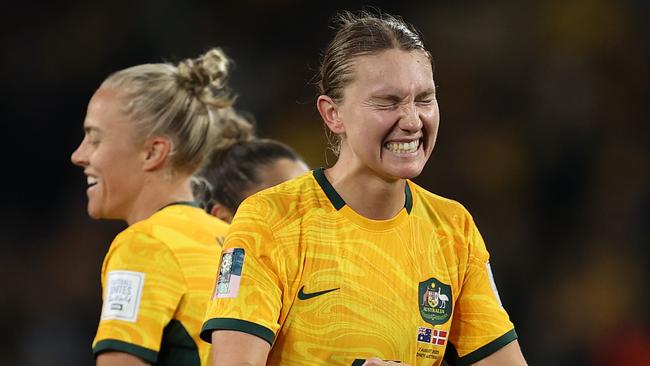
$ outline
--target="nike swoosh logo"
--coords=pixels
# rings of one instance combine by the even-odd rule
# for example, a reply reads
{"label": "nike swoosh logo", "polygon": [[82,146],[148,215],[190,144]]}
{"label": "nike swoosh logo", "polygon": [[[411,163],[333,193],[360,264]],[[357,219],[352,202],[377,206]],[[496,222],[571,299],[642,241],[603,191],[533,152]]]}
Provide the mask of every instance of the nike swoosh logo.
{"label": "nike swoosh logo", "polygon": [[310,293],[305,293],[304,290],[304,286],[302,286],[299,291],[298,294],[298,298],[301,300],[305,300],[313,298],[339,289],[340,288],[335,288],[316,292]]}

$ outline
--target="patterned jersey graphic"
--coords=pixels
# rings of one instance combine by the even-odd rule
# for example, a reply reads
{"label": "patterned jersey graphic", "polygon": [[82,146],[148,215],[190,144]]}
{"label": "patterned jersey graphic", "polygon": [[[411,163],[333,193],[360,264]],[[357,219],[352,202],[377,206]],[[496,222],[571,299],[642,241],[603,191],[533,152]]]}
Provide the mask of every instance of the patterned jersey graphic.
{"label": "patterned jersey graphic", "polygon": [[176,204],[166,207],[145,220],[130,226],[115,238],[105,258],[102,271],[103,303],[101,318],[93,346],[95,354],[105,351],[118,351],[133,354],[151,363],[164,364],[159,355],[178,357],[181,352],[184,364],[209,364],[209,345],[200,340],[198,335],[217,273],[221,248],[217,238],[225,236],[228,225],[207,214],[198,208],[187,205]]}
{"label": "patterned jersey graphic", "polygon": [[303,176],[252,196],[241,205],[227,237],[224,252],[241,250],[246,252],[237,297],[212,299],[201,335],[208,342],[214,329],[236,329],[256,335],[273,345],[267,365],[343,365],[362,364],[365,359],[373,357],[415,365],[441,365],[446,348],[452,343],[460,359],[493,344],[514,328],[506,313],[496,300],[486,270],[488,254],[469,214],[458,203],[436,196],[409,182],[406,188],[407,204],[394,219],[380,221],[363,218],[339,200],[335,192],[314,173]]}

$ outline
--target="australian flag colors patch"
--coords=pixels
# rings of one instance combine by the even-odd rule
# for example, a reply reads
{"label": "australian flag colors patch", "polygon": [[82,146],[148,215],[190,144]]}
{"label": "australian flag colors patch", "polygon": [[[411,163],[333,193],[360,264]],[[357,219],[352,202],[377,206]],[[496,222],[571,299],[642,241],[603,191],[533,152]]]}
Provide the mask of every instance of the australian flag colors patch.
{"label": "australian flag colors patch", "polygon": [[426,327],[419,327],[418,332],[417,341],[424,343],[430,343],[434,345],[438,345],[443,346],[446,344],[448,333],[447,331],[428,328]]}

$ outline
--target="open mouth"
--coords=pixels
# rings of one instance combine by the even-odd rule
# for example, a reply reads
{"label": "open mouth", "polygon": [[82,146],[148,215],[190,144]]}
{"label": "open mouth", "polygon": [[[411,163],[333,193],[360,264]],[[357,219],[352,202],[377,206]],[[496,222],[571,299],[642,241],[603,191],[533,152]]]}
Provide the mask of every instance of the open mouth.
{"label": "open mouth", "polygon": [[92,187],[98,183],[98,179],[95,177],[87,176],[87,183],[89,188]]}
{"label": "open mouth", "polygon": [[384,148],[394,153],[398,154],[402,154],[415,153],[419,148],[421,143],[421,139],[420,139],[409,142],[388,142],[384,144]]}

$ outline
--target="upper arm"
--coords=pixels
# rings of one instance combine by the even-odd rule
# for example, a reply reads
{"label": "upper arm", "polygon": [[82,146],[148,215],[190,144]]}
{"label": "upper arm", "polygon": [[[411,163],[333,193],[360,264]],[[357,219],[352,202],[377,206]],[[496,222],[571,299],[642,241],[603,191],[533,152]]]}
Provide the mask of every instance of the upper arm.
{"label": "upper arm", "polygon": [[281,259],[276,253],[277,245],[268,223],[273,220],[256,211],[259,207],[255,206],[251,207],[249,199],[240,206],[228,233],[222,254],[214,293],[208,307],[200,336],[204,340],[210,342],[213,331],[224,330],[241,331],[263,339],[271,345],[274,341],[276,333],[280,327],[283,305],[284,286],[283,278],[289,277],[281,267]]}
{"label": "upper arm", "polygon": [[262,366],[266,364],[269,352],[271,347],[269,343],[261,338],[247,333],[236,331],[219,330],[212,333],[212,352],[213,366],[219,366],[223,365],[234,366],[240,365],[255,366]]}
{"label": "upper arm", "polygon": [[462,246],[467,248],[468,252],[466,266],[463,270],[462,283],[454,304],[454,312],[451,325],[448,349],[444,358],[451,364],[467,365],[488,357],[514,341],[517,337],[514,327],[500,301],[492,276],[490,267],[488,263],[489,255],[479,231],[469,216],[467,228]]}
{"label": "upper arm", "polygon": [[93,345],[93,353],[98,356],[106,352],[117,352],[128,353],[148,362],[155,362],[158,356],[164,329],[173,317],[186,288],[186,283],[180,267],[173,253],[160,241],[147,235],[139,233],[118,236],[112,246],[106,258],[102,275],[103,289],[103,307],[97,332]]}
{"label": "upper arm", "polygon": [[150,364],[135,356],[127,353],[117,352],[106,352],[99,355],[96,360],[96,365],[99,366],[146,366]]}
{"label": "upper arm", "polygon": [[523,366],[527,365],[517,340],[515,340],[494,353],[479,361],[471,365],[477,366]]}

